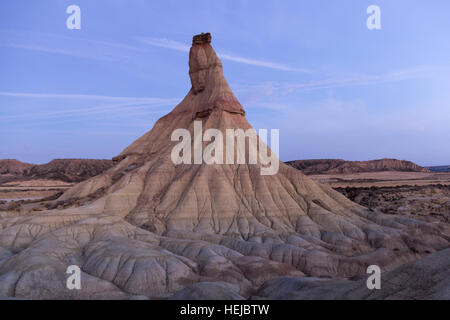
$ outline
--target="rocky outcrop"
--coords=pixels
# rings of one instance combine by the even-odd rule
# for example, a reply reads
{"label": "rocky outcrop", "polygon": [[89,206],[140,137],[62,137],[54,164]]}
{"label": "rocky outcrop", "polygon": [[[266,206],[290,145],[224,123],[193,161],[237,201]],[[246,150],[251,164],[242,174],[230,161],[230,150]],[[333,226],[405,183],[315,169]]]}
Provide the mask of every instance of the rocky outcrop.
{"label": "rocky outcrop", "polygon": [[340,159],[316,159],[312,160],[298,160],[285,162],[289,165],[301,171],[306,175],[319,174],[346,174],[366,172],[396,171],[407,172],[430,172],[429,170],[414,163],[406,160],[389,159],[385,159],[366,161],[347,161]]}
{"label": "rocky outcrop", "polygon": [[[179,142],[170,139],[175,129],[185,129],[194,137],[194,121],[201,122],[203,131],[213,128],[223,132],[228,129],[251,129],[243,110],[223,76],[222,65],[209,42],[202,40],[193,44],[190,54],[190,71],[192,87],[186,97],[169,113],[156,122],[153,129],[135,141],[118,156],[114,167],[67,190],[56,202],[60,208],[21,215],[8,212],[0,213],[0,246],[6,253],[0,263],[0,296],[37,297],[40,291],[43,297],[71,297],[60,283],[67,265],[79,265],[87,278],[100,283],[108,282],[109,286],[88,287],[84,293],[92,297],[146,297],[151,298],[204,297],[219,285],[222,293],[213,297],[247,298],[265,282],[281,276],[343,278],[361,275],[371,263],[387,270],[449,246],[450,229],[446,226],[377,213],[352,202],[329,187],[316,183],[292,167],[279,162],[279,172],[273,175],[261,175],[262,164],[174,164],[170,153]],[[243,153],[248,160],[249,152],[247,147]],[[211,282],[222,282],[211,287]]]}

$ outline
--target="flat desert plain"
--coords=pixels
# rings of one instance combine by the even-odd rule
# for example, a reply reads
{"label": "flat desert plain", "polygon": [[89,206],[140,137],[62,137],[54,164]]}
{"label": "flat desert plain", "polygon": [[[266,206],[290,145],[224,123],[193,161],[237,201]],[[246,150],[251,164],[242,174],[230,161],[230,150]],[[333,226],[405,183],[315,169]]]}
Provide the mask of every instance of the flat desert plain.
{"label": "flat desert plain", "polygon": [[0,185],[0,210],[15,211],[19,213],[44,210],[50,205],[47,201],[53,200],[60,196],[63,192],[72,186],[72,184],[54,180],[45,180],[37,179],[39,180],[34,180],[18,182],[11,182]]}
{"label": "flat desert plain", "polygon": [[419,186],[436,185],[440,184],[445,185],[450,185],[450,173],[442,172],[443,173],[427,172],[409,172],[387,171],[380,172],[368,172],[344,174],[323,174],[309,175],[309,177],[318,182],[326,184],[334,188],[359,187],[392,187],[409,185],[407,186]]}
{"label": "flat desert plain", "polygon": [[450,222],[450,173],[404,172],[387,171],[383,172],[378,172],[343,174],[328,174],[310,175],[311,178],[321,183],[326,184],[345,195],[349,199],[370,209],[377,210],[383,213],[408,216],[422,220],[429,221],[437,221]]}

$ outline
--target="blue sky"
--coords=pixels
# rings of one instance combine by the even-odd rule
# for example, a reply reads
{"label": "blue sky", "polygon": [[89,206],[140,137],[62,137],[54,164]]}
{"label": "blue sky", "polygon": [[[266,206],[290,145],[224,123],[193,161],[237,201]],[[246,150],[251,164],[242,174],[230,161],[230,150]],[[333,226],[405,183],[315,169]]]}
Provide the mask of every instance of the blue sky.
{"label": "blue sky", "polygon": [[[222,58],[225,76],[246,110],[249,121],[256,128],[280,128],[280,158],[284,160],[318,158],[341,158],[349,160],[366,160],[387,157],[411,160],[423,165],[450,164],[450,19],[450,2],[446,0],[425,1],[385,0],[234,1],[55,0],[51,1],[1,0],[0,8],[0,158],[12,158],[41,164],[55,158],[111,158],[151,128],[157,119],[170,111],[190,90],[187,49],[195,33],[212,32],[213,46]],[[68,30],[66,8],[73,3],[81,7],[81,30]],[[366,8],[374,3],[381,8],[381,30],[368,30]]]}

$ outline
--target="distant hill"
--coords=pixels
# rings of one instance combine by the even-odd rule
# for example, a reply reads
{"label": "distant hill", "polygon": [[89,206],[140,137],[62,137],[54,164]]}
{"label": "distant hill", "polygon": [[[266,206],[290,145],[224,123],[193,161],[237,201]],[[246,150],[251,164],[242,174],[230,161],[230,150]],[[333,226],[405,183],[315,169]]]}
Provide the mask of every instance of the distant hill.
{"label": "distant hill", "polygon": [[0,160],[0,175],[4,175],[8,174],[11,175],[15,175],[22,174],[26,169],[30,168],[34,165],[33,164],[22,162],[15,159],[4,159]]}
{"label": "distant hill", "polygon": [[83,159],[55,159],[46,164],[36,165],[25,163],[12,159],[0,160],[0,183],[4,183],[14,181],[20,181],[40,179],[55,180],[72,183],[73,182],[80,182],[99,174],[107,170],[113,166],[113,162],[111,160]]}
{"label": "distant hill", "polygon": [[443,166],[437,166],[425,167],[429,170],[433,172],[450,172],[450,165],[445,165]]}
{"label": "distant hill", "polygon": [[285,162],[289,165],[299,170],[308,175],[315,174],[346,174],[366,172],[396,171],[411,172],[431,172],[426,168],[422,167],[410,161],[393,159],[385,159],[365,161],[347,161],[340,159],[316,159],[312,160],[298,160]]}
{"label": "distant hill", "polygon": [[110,160],[84,159],[56,159],[46,164],[40,165],[36,165],[24,171],[23,176],[27,178],[38,179],[42,179],[59,180],[67,182],[81,182],[107,170],[113,166],[113,162]]}

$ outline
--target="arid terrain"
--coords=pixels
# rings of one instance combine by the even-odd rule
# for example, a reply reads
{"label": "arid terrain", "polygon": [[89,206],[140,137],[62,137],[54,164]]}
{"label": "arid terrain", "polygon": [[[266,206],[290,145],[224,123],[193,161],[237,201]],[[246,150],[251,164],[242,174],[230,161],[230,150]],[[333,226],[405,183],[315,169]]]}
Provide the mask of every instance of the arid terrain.
{"label": "arid terrain", "polygon": [[[341,193],[351,200],[365,207],[388,214],[407,216],[427,221],[437,221],[450,222],[450,173],[446,171],[447,166],[432,167],[433,171],[410,162],[392,159],[386,159],[370,161],[347,161],[330,159],[332,160],[300,160],[289,162],[292,166],[297,167],[314,180],[327,185]],[[361,172],[363,167],[365,172]],[[384,171],[379,170],[384,167]]]}
{"label": "arid terrain", "polygon": [[50,205],[46,202],[50,199],[55,199],[66,190],[78,182],[88,179],[101,173],[113,166],[113,162],[109,160],[85,159],[56,159],[46,164],[40,165],[35,165],[26,163],[13,159],[0,160],[0,210],[10,209],[19,212],[25,212],[42,210]]}
{"label": "arid terrain", "polygon": [[386,171],[384,172],[372,172],[348,174],[317,174],[309,175],[309,177],[319,182],[327,184],[334,188],[342,187],[344,188],[349,186],[360,187],[369,187],[376,186],[380,187],[409,185],[414,186],[419,185],[442,184],[447,185],[450,181],[450,174],[443,172],[435,173],[413,172],[406,172]]}
{"label": "arid terrain", "polygon": [[[156,122],[153,128],[122,151],[106,169],[92,171],[88,165],[73,174],[60,172],[67,164],[57,166],[57,171],[31,167],[23,170],[27,179],[3,182],[3,193],[22,200],[5,202],[0,209],[0,296],[36,299],[310,299],[332,298],[365,299],[377,298],[426,299],[430,298],[449,299],[450,225],[446,223],[445,215],[430,219],[416,209],[417,203],[391,201],[394,206],[411,205],[410,211],[397,209],[395,214],[381,210],[390,200],[379,194],[372,195],[377,207],[364,206],[367,183],[413,183],[446,180],[445,176],[401,162],[404,172],[383,171],[387,163],[398,165],[397,161],[384,161],[369,168],[371,172],[331,173],[307,176],[300,171],[276,159],[279,169],[274,175],[261,175],[263,164],[174,163],[171,151],[180,143],[172,139],[172,132],[181,129],[193,136],[199,122],[204,130],[251,129],[242,106],[233,93],[224,76],[221,62],[211,45],[210,33],[194,36],[189,55],[189,75],[192,86],[185,98],[172,110]],[[365,287],[366,268],[374,264],[381,268],[386,285],[376,293]],[[66,270],[69,265],[80,266],[83,286],[81,290],[69,290],[66,286]],[[449,189],[434,187],[426,196],[432,198],[437,191],[444,195]],[[54,181],[76,183],[78,175],[82,181],[72,185],[44,185]],[[332,188],[346,188],[362,187],[353,193],[346,189],[337,191]],[[250,151],[248,147],[240,151],[248,160]],[[232,147],[235,156],[239,154],[236,142]],[[33,199],[41,191],[47,198]]]}
{"label": "arid terrain", "polygon": [[349,199],[366,207],[377,210],[387,214],[410,216],[427,221],[439,220],[443,222],[450,223],[450,184],[433,184],[427,185],[424,184],[420,185],[406,185],[391,187],[356,187],[334,188],[343,194]]}

